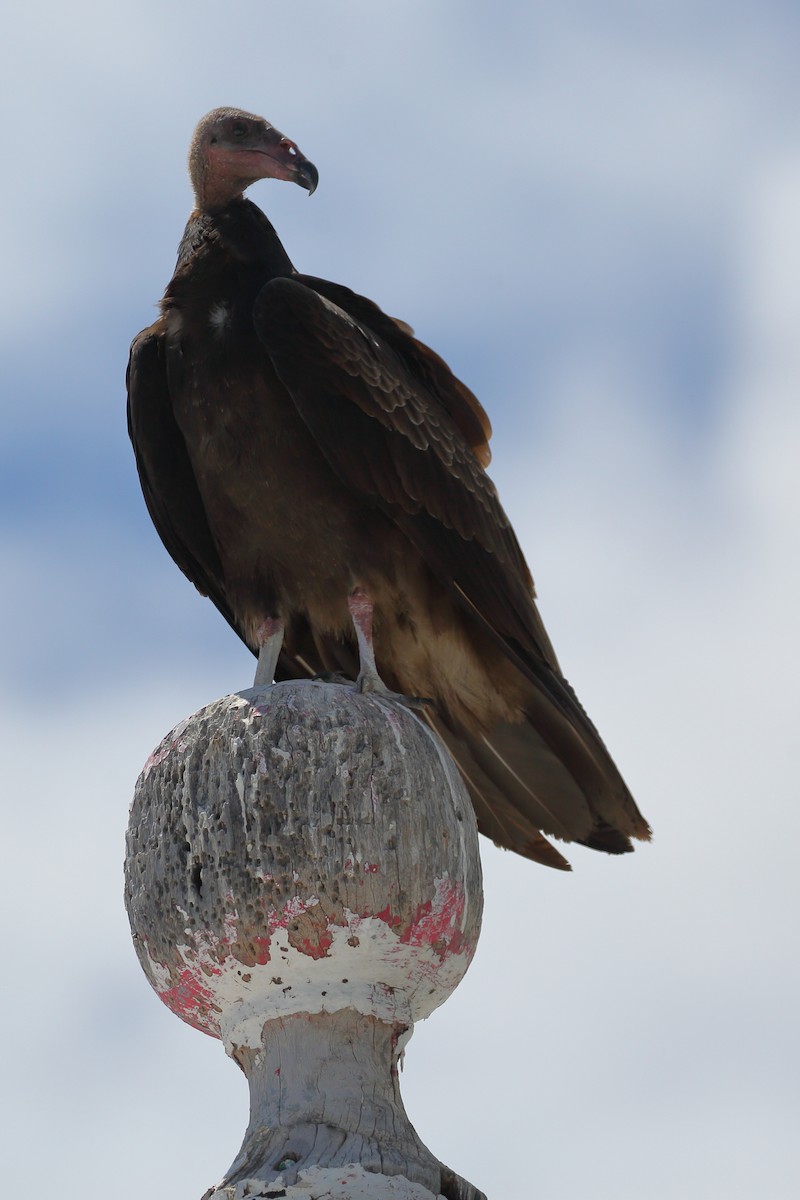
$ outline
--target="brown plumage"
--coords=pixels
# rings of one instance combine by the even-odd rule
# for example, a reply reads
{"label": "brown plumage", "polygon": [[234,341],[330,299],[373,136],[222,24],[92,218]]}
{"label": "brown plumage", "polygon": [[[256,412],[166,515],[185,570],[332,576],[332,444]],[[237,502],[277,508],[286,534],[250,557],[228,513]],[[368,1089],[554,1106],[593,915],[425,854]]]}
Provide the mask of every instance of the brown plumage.
{"label": "brown plumage", "polygon": [[531,575],[485,468],[489,460],[489,421],[475,397],[408,328],[345,287],[296,272],[267,218],[242,193],[258,177],[289,178],[313,192],[318,174],[297,148],[258,116],[221,108],[200,121],[192,143],[190,169],[196,199],[157,321],[134,340],[129,367],[129,427],[147,506],[169,554],[262,660],[278,679],[340,670],[355,678],[362,646],[361,687],[382,686],[369,665],[371,618],[377,669],[389,689],[435,701],[425,714],[448,744],[468,784],[482,833],[527,857],[561,868],[569,864],[542,834],[619,854],[650,833],[624,783],[560,669],[534,602]]}

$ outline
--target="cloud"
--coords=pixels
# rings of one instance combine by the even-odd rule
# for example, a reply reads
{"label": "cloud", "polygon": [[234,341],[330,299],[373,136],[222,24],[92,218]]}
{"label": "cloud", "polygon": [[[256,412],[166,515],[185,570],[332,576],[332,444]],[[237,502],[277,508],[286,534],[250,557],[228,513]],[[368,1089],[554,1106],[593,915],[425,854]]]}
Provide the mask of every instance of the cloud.
{"label": "cloud", "polygon": [[485,400],[496,428],[494,473],[533,567],[545,619],[564,666],[655,826],[655,843],[618,862],[576,849],[572,877],[536,869],[484,845],[487,903],[483,942],[465,984],[410,1042],[402,1084],[410,1116],[435,1153],[488,1191],[511,1200],[560,1196],[793,1195],[795,966],[790,918],[797,910],[795,767],[797,487],[800,151],[797,142],[796,17],[780,5],[611,5],[600,17],[592,5],[319,5],[291,4],[77,6],[20,11],[9,76],[12,148],[2,166],[8,208],[3,309],[2,668],[5,815],[0,910],[7,958],[2,1112],[17,1149],[5,1185],[26,1187],[47,1126],[46,1166],[90,1195],[140,1196],[146,1189],[199,1195],[233,1158],[245,1127],[245,1088],[217,1044],[181,1026],[149,993],[129,945],[120,895],[124,809],[143,759],[175,720],[248,680],[251,659],[172,565],[150,531],[125,442],[122,377],[129,338],[152,317],[190,203],[183,159],[193,121],[218,102],[240,102],[273,118],[322,169],[314,201],[277,185],[257,190],[300,267],[355,285],[413,323]]}

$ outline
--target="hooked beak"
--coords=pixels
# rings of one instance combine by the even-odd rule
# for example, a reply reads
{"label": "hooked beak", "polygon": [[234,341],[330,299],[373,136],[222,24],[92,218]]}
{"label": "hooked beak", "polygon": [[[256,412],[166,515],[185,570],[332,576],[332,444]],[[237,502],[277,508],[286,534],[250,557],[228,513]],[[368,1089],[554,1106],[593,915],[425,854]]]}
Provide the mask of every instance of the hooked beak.
{"label": "hooked beak", "polygon": [[259,151],[270,160],[270,168],[264,171],[264,175],[297,183],[311,194],[316,190],[319,178],[317,169],[298,149],[297,145],[271,126],[264,140],[264,147]]}
{"label": "hooked beak", "polygon": [[315,191],[317,186],[319,177],[317,169],[310,161],[301,156],[301,161],[297,164],[295,182],[306,189],[310,196]]}

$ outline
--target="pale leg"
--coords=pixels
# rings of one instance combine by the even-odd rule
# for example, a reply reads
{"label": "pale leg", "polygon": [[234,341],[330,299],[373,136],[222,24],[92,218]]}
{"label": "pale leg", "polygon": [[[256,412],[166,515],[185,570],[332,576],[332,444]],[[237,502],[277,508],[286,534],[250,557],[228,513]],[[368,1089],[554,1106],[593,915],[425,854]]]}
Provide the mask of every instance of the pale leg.
{"label": "pale leg", "polygon": [[254,687],[269,686],[274,680],[275,671],[284,636],[284,622],[278,618],[268,618],[261,625],[257,631],[259,650],[257,666],[254,681]]}
{"label": "pale leg", "polygon": [[432,700],[423,697],[409,696],[394,692],[387,688],[377,671],[373,642],[373,603],[367,592],[360,587],[356,587],[348,596],[348,605],[355,631],[358,645],[360,668],[356,686],[361,693],[376,693],[398,701],[411,708],[418,708],[434,704]]}
{"label": "pale leg", "polygon": [[361,587],[356,587],[348,597],[348,605],[357,638],[360,668],[357,683],[360,692],[389,692],[378,674],[373,647],[373,604],[368,594]]}

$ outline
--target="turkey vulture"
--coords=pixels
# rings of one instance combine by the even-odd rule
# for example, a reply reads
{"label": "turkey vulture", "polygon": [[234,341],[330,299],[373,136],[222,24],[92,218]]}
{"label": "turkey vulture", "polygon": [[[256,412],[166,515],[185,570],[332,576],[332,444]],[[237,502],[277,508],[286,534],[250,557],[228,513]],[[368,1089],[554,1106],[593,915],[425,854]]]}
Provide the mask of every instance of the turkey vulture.
{"label": "turkey vulture", "polygon": [[407,326],[344,286],[296,272],[268,218],[242,194],[258,178],[289,179],[313,193],[318,172],[293,143],[262,118],[224,107],[201,119],[191,143],[189,163],[195,202],[157,318],[132,344],[128,374],[128,422],[144,497],[157,530],[175,562],[259,658],[259,682],[337,672],[356,678],[360,687],[431,699],[423,712],[448,745],[469,787],[480,830],[499,844],[547,865],[569,869],[546,835],[616,854],[632,849],[630,838],[649,839],[649,829],[590,720],[563,676],[534,602],[533,579],[488,474],[490,424],[478,400]]}

